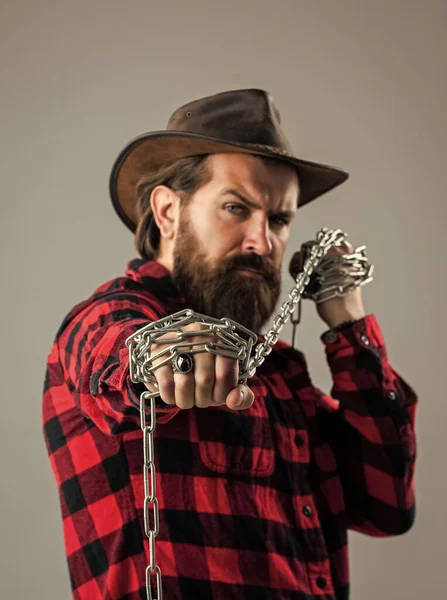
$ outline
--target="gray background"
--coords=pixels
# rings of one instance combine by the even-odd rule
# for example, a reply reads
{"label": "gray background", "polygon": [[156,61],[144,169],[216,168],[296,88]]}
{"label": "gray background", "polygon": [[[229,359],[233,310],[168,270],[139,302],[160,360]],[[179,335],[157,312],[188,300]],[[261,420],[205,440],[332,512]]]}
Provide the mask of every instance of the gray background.
{"label": "gray background", "polygon": [[[270,91],[281,109],[284,126],[297,153],[303,157],[341,166],[353,173],[347,184],[300,211],[284,265],[285,291],[293,284],[287,273],[288,258],[302,241],[313,238],[320,226],[341,227],[355,245],[365,244],[376,267],[376,280],[365,288],[366,309],[379,317],[393,366],[415,387],[420,397],[418,418],[419,452],[417,479],[418,512],[416,526],[405,536],[383,540],[351,534],[352,597],[364,600],[412,600],[445,595],[446,484],[443,397],[445,393],[445,210],[447,1],[277,0],[160,2],[103,0],[2,1],[0,10],[1,206],[1,262],[2,368],[0,597],[11,599],[68,600],[70,596],[56,487],[49,466],[40,425],[40,403],[45,361],[55,332],[66,312],[102,282],[123,272],[128,259],[135,255],[132,237],[116,218],[109,204],[107,185],[111,164],[126,141],[145,131],[164,128],[170,113],[184,102],[228,89],[260,87]],[[319,336],[325,328],[311,304],[305,304],[299,335],[315,384],[329,390],[330,378]]]}

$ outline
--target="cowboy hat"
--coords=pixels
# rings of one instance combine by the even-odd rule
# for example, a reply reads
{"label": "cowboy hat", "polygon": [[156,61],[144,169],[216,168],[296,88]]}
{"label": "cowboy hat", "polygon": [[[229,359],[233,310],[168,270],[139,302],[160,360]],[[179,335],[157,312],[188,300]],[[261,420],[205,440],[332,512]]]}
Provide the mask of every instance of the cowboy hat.
{"label": "cowboy hat", "polygon": [[166,130],[146,133],[129,142],[119,155],[113,166],[110,178],[110,193],[113,205],[120,218],[131,231],[135,232],[138,220],[137,205],[137,184],[141,178],[158,168],[179,159],[198,155],[220,153],[242,153],[262,156],[280,160],[296,168],[300,185],[299,208],[344,182],[350,174],[338,168],[304,160],[296,157],[281,127],[279,112],[271,95],[261,89],[246,89],[225,92],[193,101],[177,109],[170,118]]}

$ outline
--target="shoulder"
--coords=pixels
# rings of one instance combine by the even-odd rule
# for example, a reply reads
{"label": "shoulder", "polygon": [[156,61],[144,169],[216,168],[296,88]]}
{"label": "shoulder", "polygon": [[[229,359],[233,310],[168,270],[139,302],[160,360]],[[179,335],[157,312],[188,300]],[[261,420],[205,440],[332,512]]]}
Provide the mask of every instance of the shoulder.
{"label": "shoulder", "polygon": [[95,318],[99,315],[113,315],[113,320],[120,320],[130,318],[136,318],[159,319],[163,312],[163,305],[157,293],[156,280],[149,286],[139,280],[134,279],[126,274],[107,281],[94,290],[90,296],[74,305],[64,318],[57,332],[56,337],[60,337],[70,324],[77,322],[89,317]]}

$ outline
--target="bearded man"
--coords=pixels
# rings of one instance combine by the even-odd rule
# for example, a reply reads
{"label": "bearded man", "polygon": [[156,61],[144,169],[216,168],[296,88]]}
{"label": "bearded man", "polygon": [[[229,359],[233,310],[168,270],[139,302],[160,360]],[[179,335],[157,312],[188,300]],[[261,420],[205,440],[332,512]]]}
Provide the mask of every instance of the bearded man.
{"label": "bearded man", "polygon": [[[408,531],[414,522],[415,409],[417,394],[390,365],[381,330],[374,314],[365,314],[360,286],[348,294],[316,304],[317,312],[328,329],[321,336],[334,382],[329,396],[311,382],[304,354],[280,339],[254,376],[240,384],[238,360],[221,355],[199,352],[186,370],[168,362],[155,371],[156,384],[136,383],[131,379],[127,339],[149,324],[187,308],[216,319],[229,318],[253,332],[260,341],[281,295],[281,266],[298,209],[347,180],[345,171],[296,158],[280,125],[280,115],[271,96],[262,90],[236,90],[190,102],[173,113],[166,130],[146,134],[129,143],[115,162],[110,181],[111,198],[118,215],[133,233],[140,257],[131,261],[124,275],[102,284],[90,297],[73,308],[62,323],[49,356],[43,401],[44,434],[60,497],[65,546],[74,599],[139,600],[146,598],[145,570],[152,557],[145,536],[143,458],[139,404],[142,390],[158,392],[154,438],[159,529],[156,537],[157,563],[163,576],[163,592],[166,599],[247,600],[345,600],[349,598],[348,529],[374,536],[394,536]],[[349,254],[351,245],[334,248],[334,253]]]}

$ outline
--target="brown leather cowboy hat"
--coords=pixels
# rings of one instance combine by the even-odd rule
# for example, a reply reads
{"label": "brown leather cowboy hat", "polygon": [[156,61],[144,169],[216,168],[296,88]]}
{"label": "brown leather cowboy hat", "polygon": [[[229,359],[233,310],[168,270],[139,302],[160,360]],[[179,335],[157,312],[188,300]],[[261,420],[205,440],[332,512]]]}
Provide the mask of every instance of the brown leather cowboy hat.
{"label": "brown leather cowboy hat", "polygon": [[153,170],[179,159],[196,155],[219,153],[243,153],[275,158],[290,164],[297,168],[300,185],[299,208],[344,182],[350,174],[340,169],[296,158],[280,124],[280,115],[272,97],[265,91],[257,89],[245,89],[225,92],[193,101],[176,110],[169,120],[166,130],[146,133],[131,141],[122,151],[115,162],[110,177],[110,192],[113,205],[120,218],[131,231],[135,232],[138,219],[136,189],[138,181]]}

